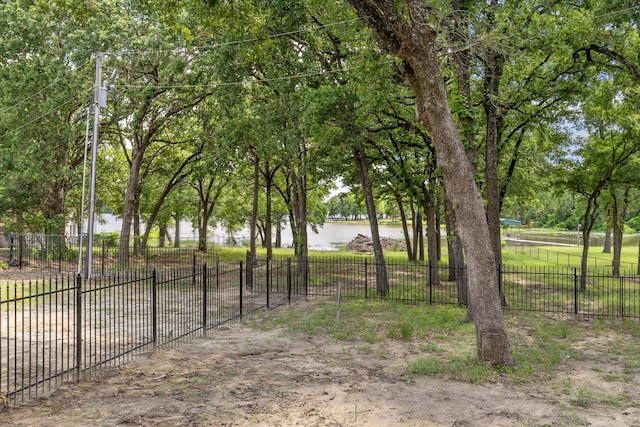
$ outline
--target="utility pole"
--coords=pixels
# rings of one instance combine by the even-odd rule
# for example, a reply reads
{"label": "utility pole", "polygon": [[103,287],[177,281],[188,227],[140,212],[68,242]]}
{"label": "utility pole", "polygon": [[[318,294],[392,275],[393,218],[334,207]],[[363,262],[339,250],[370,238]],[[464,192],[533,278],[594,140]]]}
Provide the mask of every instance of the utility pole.
{"label": "utility pole", "polygon": [[84,217],[85,207],[86,170],[87,166],[87,154],[89,143],[90,118],[91,116],[91,107],[87,106],[87,111],[84,152],[83,163],[81,206],[79,218],[79,230],[78,234],[79,238],[78,265],[78,269],[77,273],[79,276],[82,272],[83,248]]}
{"label": "utility pole", "polygon": [[93,136],[91,162],[89,196],[89,208],[88,221],[86,267],[85,272],[85,278],[89,279],[92,275],[92,254],[94,239],[95,211],[95,189],[97,156],[98,134],[100,119],[100,109],[102,102],[102,53],[99,53],[96,60],[96,71],[94,101],[94,115]]}

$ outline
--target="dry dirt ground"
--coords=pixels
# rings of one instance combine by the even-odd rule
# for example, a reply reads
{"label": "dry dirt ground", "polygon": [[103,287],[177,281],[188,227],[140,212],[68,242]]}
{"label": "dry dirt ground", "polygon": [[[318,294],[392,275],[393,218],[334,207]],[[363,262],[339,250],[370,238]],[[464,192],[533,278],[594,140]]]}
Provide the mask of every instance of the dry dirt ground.
{"label": "dry dirt ground", "polygon": [[[100,377],[62,386],[50,395],[0,412],[0,426],[201,426],[574,426],[640,426],[640,393],[638,376],[624,384],[611,383],[609,393],[624,393],[635,405],[624,407],[576,401],[576,393],[563,393],[558,384],[578,384],[588,396],[591,385],[602,392],[601,370],[616,371],[615,360],[608,366],[595,366],[601,359],[568,361],[561,378],[543,384],[523,385],[496,377],[496,381],[483,385],[457,382],[438,377],[421,377],[407,379],[403,374],[407,361],[419,358],[409,341],[385,341],[372,350],[362,343],[337,341],[325,335],[311,337],[282,330],[263,331],[252,321],[230,325],[182,346],[159,351],[138,358],[132,363],[108,370]],[[593,342],[593,349],[607,342]]]}

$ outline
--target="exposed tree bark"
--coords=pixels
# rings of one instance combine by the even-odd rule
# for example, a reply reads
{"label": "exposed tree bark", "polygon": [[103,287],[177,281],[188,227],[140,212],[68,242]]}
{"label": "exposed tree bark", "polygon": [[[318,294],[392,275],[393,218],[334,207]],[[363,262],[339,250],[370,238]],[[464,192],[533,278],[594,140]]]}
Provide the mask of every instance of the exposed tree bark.
{"label": "exposed tree bark", "polygon": [[446,30],[447,37],[449,41],[453,66],[456,75],[456,79],[459,93],[463,95],[465,101],[467,112],[464,117],[459,118],[463,124],[462,134],[466,149],[467,155],[471,162],[475,161],[478,155],[478,148],[475,142],[474,129],[473,100],[472,101],[471,88],[470,51],[465,48],[461,48],[468,44],[469,37],[468,10],[470,3],[468,0],[451,0],[453,19],[448,22],[449,26]]}
{"label": "exposed tree bark", "polygon": [[442,242],[441,229],[440,227],[441,223],[441,219],[439,206],[435,206],[434,209],[435,210],[434,215],[435,235],[434,235],[436,246],[436,251],[437,261],[440,262],[442,258]]}
{"label": "exposed tree bark", "polygon": [[198,152],[191,154],[178,168],[172,175],[156,202],[152,211],[148,219],[142,241],[142,245],[146,247],[150,231],[161,208],[170,192],[188,176],[189,172],[185,170],[187,166],[196,160],[201,155],[202,146]]}
{"label": "exposed tree bark", "polygon": [[[120,143],[126,156],[131,152],[129,161],[130,171],[125,195],[125,199],[118,257],[119,266],[124,266],[128,263],[131,227],[132,219],[139,207],[139,201],[143,183],[141,177],[141,172],[146,152],[154,141],[158,134],[164,129],[171,118],[199,104],[210,95],[209,93],[196,96],[183,103],[177,103],[164,108],[154,108],[154,103],[167,89],[154,89],[149,95],[141,101],[134,97],[130,100],[132,108],[135,112],[133,121],[131,125],[133,136],[124,137],[122,129],[118,128]],[[159,83],[157,63],[152,72],[148,73],[148,77],[155,83]],[[134,240],[134,254],[138,249],[139,239]],[[129,73],[129,83],[134,84],[133,73]],[[133,232],[136,237],[141,236],[139,228]],[[131,146],[129,149],[127,141],[131,137]]]}
{"label": "exposed tree bark", "polygon": [[296,235],[296,239],[294,242],[295,254],[296,256],[306,260],[308,257],[308,244],[307,221],[307,194],[306,175],[298,175],[294,173],[293,176],[293,197],[295,217]]}
{"label": "exposed tree bark", "polygon": [[412,228],[412,250],[414,254],[414,259],[417,260],[418,258],[418,245],[419,241],[418,236],[419,238],[418,224],[422,221],[421,217],[419,213],[416,209],[415,202],[411,200]]}
{"label": "exposed tree bark", "polygon": [[[289,225],[292,235],[292,240],[295,254],[296,243],[298,240],[297,224],[296,220],[294,195],[292,195],[293,191],[293,185],[291,182],[291,173],[288,167],[285,171],[285,178],[286,184],[284,188],[278,185],[274,181],[274,186],[284,201],[287,207],[287,213],[289,220]],[[276,247],[281,247],[281,240],[277,243]]]}
{"label": "exposed tree bark", "polygon": [[405,240],[406,249],[409,261],[416,261],[415,253],[412,249],[411,244],[411,239],[409,233],[406,215],[401,195],[397,192],[395,192],[395,199],[399,210],[403,232]]}
{"label": "exposed tree bark", "polygon": [[[612,228],[608,227],[605,230],[605,234],[603,248],[603,253],[611,253],[611,229]],[[612,211],[612,215],[614,211],[614,209],[613,208]]]}
{"label": "exposed tree bark", "polygon": [[469,280],[469,296],[474,308],[473,318],[475,322],[478,360],[498,365],[514,365],[515,361],[505,332],[495,262],[483,200],[475,182],[473,167],[466,154],[459,130],[452,116],[444,83],[439,64],[437,41],[438,29],[433,26],[430,11],[421,0],[405,0],[409,15],[409,21],[402,15],[393,2],[386,0],[349,0],[377,37],[380,43],[386,50],[402,59],[399,69],[416,96],[417,119],[430,131],[438,157],[438,165],[442,171],[446,193],[450,197],[456,217],[457,229],[466,254]]}
{"label": "exposed tree bark", "polygon": [[583,246],[582,250],[581,267],[580,287],[580,291],[585,291],[587,287],[587,281],[586,281],[588,265],[589,239],[593,227],[599,214],[599,210],[598,197],[600,193],[600,187],[591,194],[584,194],[587,198],[587,205],[583,219],[582,232]]}
{"label": "exposed tree bark", "polygon": [[[160,224],[159,227],[159,240],[158,245],[160,248],[164,248],[165,246],[166,237],[168,234],[167,226],[166,223],[164,224]],[[146,240],[148,237],[144,239]]]}
{"label": "exposed tree bark", "polygon": [[265,163],[265,167],[263,174],[265,181],[266,209],[266,215],[264,231],[264,238],[267,255],[267,259],[272,259],[273,253],[273,239],[272,235],[273,223],[273,217],[272,197],[273,185],[276,172],[279,170],[279,166],[271,168],[268,159]]}
{"label": "exposed tree bark", "polygon": [[430,283],[435,286],[439,286],[440,282],[438,272],[438,251],[437,234],[439,234],[438,228],[436,224],[436,211],[433,198],[429,193],[427,186],[423,184],[422,189],[425,206],[425,214],[427,225],[427,232],[426,232],[428,241],[427,245],[428,253],[428,258],[431,272]]}
{"label": "exposed tree bark", "polygon": [[252,265],[255,265],[257,261],[256,232],[259,202],[259,188],[260,160],[257,153],[253,152],[251,155],[254,168],[253,173],[253,186],[252,209],[249,226],[250,238],[250,249]]}
{"label": "exposed tree bark", "polygon": [[138,204],[137,201],[140,192],[139,188],[140,184],[139,176],[142,162],[143,151],[137,150],[132,153],[130,168],[130,173],[125,194],[125,199],[120,236],[118,258],[118,263],[119,267],[125,267],[129,262],[129,250],[131,231],[135,209]]}
{"label": "exposed tree bark", "polygon": [[483,104],[485,112],[486,124],[485,182],[487,202],[486,211],[490,238],[497,265],[501,265],[502,261],[501,257],[500,198],[500,189],[498,175],[498,146],[500,139],[500,130],[502,126],[498,103],[498,97],[500,89],[500,81],[503,73],[504,59],[493,49],[488,49],[485,60],[484,85],[485,83]]}
{"label": "exposed tree bark", "polygon": [[622,195],[622,200],[620,201],[615,189],[613,185],[611,190],[613,202],[612,210],[613,226],[613,259],[612,264],[614,277],[620,277],[621,275],[620,269],[621,259],[621,253],[624,227],[628,209],[630,192],[630,187],[626,186]]}
{"label": "exposed tree bark", "polygon": [[267,259],[272,259],[273,255],[272,226],[272,184],[269,179],[265,184],[266,202],[266,214],[264,235],[265,239],[265,244],[267,255]]}
{"label": "exposed tree bark", "polygon": [[194,186],[198,194],[198,251],[206,252],[208,248],[207,237],[209,223],[223,189],[226,185],[226,181],[217,182],[215,178],[199,178]]}
{"label": "exposed tree bark", "polygon": [[386,266],[378,228],[377,217],[371,180],[368,169],[368,164],[364,150],[362,146],[355,144],[351,147],[364,195],[369,221],[376,265],[376,290],[379,296],[383,296],[387,295],[389,289]]}
{"label": "exposed tree bark", "polygon": [[141,230],[141,218],[140,199],[139,195],[137,199],[137,204],[135,207],[135,213],[133,219],[133,229],[134,237],[133,254],[137,256],[142,254]]}
{"label": "exposed tree bark", "polygon": [[180,248],[180,237],[181,233],[180,224],[181,216],[177,213],[176,212],[173,216],[175,224],[175,233],[174,244],[174,248]]}
{"label": "exposed tree bark", "polygon": [[282,246],[282,225],[280,221],[278,221],[276,225],[275,248],[281,248]]}
{"label": "exposed tree bark", "polygon": [[424,238],[425,233],[424,228],[424,221],[422,217],[422,212],[419,211],[417,215],[417,237],[418,243],[419,261],[423,262],[425,259],[425,254],[424,247],[425,249]]}

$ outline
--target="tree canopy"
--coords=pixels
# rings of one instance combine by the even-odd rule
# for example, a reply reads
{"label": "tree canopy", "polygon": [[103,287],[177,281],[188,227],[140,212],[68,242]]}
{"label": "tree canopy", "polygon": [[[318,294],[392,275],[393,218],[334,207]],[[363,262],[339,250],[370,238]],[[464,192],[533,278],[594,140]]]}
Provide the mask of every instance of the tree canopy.
{"label": "tree canopy", "polygon": [[[569,3],[476,1],[420,2],[281,0],[194,1],[176,2],[124,0],[13,0],[0,6],[0,226],[5,230],[63,234],[65,225],[82,217],[81,200],[87,123],[91,116],[96,57],[101,55],[108,103],[99,120],[97,203],[122,217],[121,260],[146,245],[153,230],[163,238],[187,219],[199,230],[199,248],[206,251],[209,229],[219,225],[231,233],[249,226],[252,250],[259,242],[270,251],[283,227],[290,227],[296,256],[307,256],[307,229],[320,227],[328,216],[369,216],[374,235],[377,216],[387,214],[401,218],[409,260],[424,260],[423,235],[427,234],[428,261],[439,262],[439,226],[446,218],[450,256],[459,264],[481,258],[471,247],[487,238],[494,258],[482,268],[500,265],[500,217],[516,218],[526,226],[541,226],[590,232],[612,228],[620,243],[623,230],[640,231],[638,184],[640,7],[622,0]],[[326,201],[338,181],[349,193]],[[472,237],[471,231],[486,228],[487,235]],[[453,247],[460,241],[466,245],[464,254]],[[376,254],[378,264],[384,263],[382,252]],[[432,54],[429,64],[419,55]],[[377,282],[386,281],[380,269]]]}

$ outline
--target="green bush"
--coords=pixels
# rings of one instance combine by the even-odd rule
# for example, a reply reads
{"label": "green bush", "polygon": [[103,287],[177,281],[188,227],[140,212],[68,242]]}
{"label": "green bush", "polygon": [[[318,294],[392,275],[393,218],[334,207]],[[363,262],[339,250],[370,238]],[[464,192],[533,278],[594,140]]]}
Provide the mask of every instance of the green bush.
{"label": "green bush", "polygon": [[121,235],[117,232],[113,232],[109,233],[102,233],[98,234],[98,241],[106,247],[117,247],[119,242],[120,236]]}

